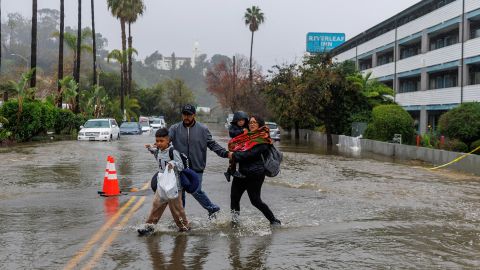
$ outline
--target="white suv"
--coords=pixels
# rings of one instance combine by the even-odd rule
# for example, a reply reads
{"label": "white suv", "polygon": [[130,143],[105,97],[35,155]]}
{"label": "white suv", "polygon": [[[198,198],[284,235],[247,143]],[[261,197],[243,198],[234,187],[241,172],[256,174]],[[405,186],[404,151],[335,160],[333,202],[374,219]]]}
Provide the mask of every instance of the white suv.
{"label": "white suv", "polygon": [[84,125],[80,127],[80,130],[78,134],[78,140],[95,141],[110,141],[114,139],[120,139],[120,132],[119,127],[115,119],[89,119]]}

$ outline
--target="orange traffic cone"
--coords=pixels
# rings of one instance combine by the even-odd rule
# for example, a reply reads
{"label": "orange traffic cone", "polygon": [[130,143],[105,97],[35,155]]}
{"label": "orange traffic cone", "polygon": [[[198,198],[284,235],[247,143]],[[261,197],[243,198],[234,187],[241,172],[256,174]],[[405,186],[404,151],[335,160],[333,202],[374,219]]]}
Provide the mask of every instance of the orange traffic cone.
{"label": "orange traffic cone", "polygon": [[103,186],[103,190],[98,192],[101,196],[115,196],[120,195],[121,191],[120,190],[115,166],[114,159],[112,156],[108,156],[107,159],[107,167],[105,173]]}

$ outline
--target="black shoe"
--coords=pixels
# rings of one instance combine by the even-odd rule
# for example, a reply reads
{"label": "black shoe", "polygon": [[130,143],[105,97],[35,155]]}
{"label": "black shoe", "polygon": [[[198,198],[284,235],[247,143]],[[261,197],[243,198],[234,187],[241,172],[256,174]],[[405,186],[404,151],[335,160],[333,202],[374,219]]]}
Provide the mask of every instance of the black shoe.
{"label": "black shoe", "polygon": [[146,236],[151,234],[155,231],[154,230],[153,226],[149,225],[148,225],[143,228],[137,229],[137,231],[140,237],[141,236]]}
{"label": "black shoe", "polygon": [[231,180],[231,176],[230,172],[225,172],[224,175],[226,178],[227,182],[230,182]]}
{"label": "black shoe", "polygon": [[246,178],[246,176],[242,174],[238,171],[235,171],[233,175],[233,177],[238,178]]}
{"label": "black shoe", "polygon": [[218,207],[216,208],[212,211],[211,210],[208,214],[208,218],[209,220],[216,219],[217,215],[217,214],[220,210],[220,208]]}
{"label": "black shoe", "polygon": [[281,225],[281,221],[277,219],[275,219],[269,223],[272,225],[270,226],[275,227],[280,227]]}

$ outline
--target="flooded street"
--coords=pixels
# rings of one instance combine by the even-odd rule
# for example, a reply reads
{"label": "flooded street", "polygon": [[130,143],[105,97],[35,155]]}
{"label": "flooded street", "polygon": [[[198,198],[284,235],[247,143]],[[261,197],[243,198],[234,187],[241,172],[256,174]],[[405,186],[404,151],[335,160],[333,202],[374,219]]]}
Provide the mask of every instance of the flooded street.
{"label": "flooded street", "polygon": [[[86,142],[68,141],[25,144],[0,150],[0,269],[62,269],[66,267],[104,269],[389,269],[480,269],[480,178],[447,172],[431,172],[421,167],[366,158],[362,159],[326,154],[312,145],[284,140],[276,144],[284,153],[281,175],[274,178],[267,178],[262,191],[262,197],[283,224],[280,228],[272,228],[260,212],[251,205],[246,194],[242,197],[241,225],[232,229],[229,212],[231,184],[226,182],[223,173],[229,163],[209,151],[203,186],[212,201],[221,207],[222,211],[216,220],[209,221],[205,210],[188,194],[186,208],[187,216],[192,222],[193,230],[187,233],[178,233],[168,210],[162,218],[153,236],[138,238],[136,229],[146,220],[154,196],[151,190],[110,198],[99,197],[97,193],[102,187],[107,155],[114,155],[122,191],[127,191],[134,187],[139,189],[150,180],[156,168],[155,160],[142,145],[153,142],[154,137],[149,135],[123,137],[117,142]],[[214,137],[221,145],[226,146],[227,132],[220,126],[210,126]]]}

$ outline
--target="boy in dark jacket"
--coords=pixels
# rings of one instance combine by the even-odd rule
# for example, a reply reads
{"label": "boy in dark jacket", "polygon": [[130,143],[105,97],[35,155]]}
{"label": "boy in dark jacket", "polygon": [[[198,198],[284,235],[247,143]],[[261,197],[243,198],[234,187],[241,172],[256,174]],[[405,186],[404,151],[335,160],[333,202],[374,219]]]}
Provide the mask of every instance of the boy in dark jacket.
{"label": "boy in dark jacket", "polygon": [[[233,119],[229,128],[229,136],[232,138],[236,137],[239,135],[243,134],[246,129],[248,132],[248,116],[245,112],[241,111],[239,111],[234,113],[234,115]],[[233,159],[229,161],[229,166],[227,170],[224,174],[228,182],[230,182],[230,180],[231,176],[239,178],[245,178],[245,176],[240,173],[240,172],[236,170],[236,163]]]}

